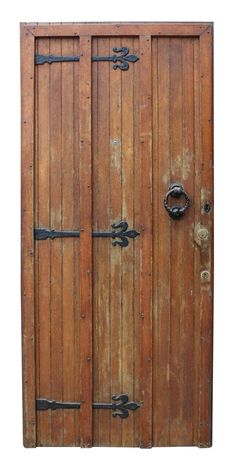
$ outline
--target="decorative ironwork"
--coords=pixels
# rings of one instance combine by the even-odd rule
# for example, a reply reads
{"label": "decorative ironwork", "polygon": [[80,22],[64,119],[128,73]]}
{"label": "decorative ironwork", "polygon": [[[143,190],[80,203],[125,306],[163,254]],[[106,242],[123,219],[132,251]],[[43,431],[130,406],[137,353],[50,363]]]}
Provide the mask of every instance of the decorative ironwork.
{"label": "decorative ironwork", "polygon": [[[129,48],[125,47],[118,48],[114,47],[112,51],[117,54],[110,56],[92,56],[92,61],[97,62],[106,61],[114,63],[113,68],[114,70],[118,69],[125,70],[129,70],[129,63],[136,63],[140,58],[136,55],[129,55]],[[47,63],[49,64],[57,62],[76,62],[80,61],[80,56],[66,56],[48,55],[36,54],[35,59],[35,64],[38,65]]]}
{"label": "decorative ironwork", "polygon": [[[108,403],[92,403],[92,409],[111,409],[113,417],[119,417],[123,419],[129,417],[129,411],[134,411],[141,407],[141,403],[135,403],[137,402],[129,401],[128,394],[122,394],[118,395],[113,395],[112,400],[116,402]],[[82,403],[78,402],[63,402],[52,400],[52,401],[45,399],[36,399],[36,409],[41,411],[63,409],[80,409]]]}
{"label": "decorative ironwork", "polygon": [[81,405],[81,403],[79,402],[63,402],[52,400],[52,401],[45,399],[36,399],[36,410],[45,410],[45,411],[50,409],[54,410],[59,409],[80,409]]}
{"label": "decorative ironwork", "polygon": [[36,228],[34,231],[34,236],[35,240],[45,240],[49,238],[53,240],[53,239],[57,238],[72,237],[79,237],[80,235],[80,231],[60,231],[44,229],[40,228]]}
{"label": "decorative ironwork", "polygon": [[[128,70],[129,68],[129,63],[134,63],[139,60],[138,56],[134,55],[129,55],[129,48],[125,47],[120,48],[114,47],[112,51],[115,53],[121,53],[120,55],[106,56],[94,56],[92,57],[92,61],[109,61],[114,63],[113,68],[114,70],[119,69],[124,70]],[[116,64],[119,63],[121,64]]]}
{"label": "decorative ironwork", "polygon": [[[127,247],[129,243],[129,238],[135,239],[140,233],[134,229],[128,230],[128,223],[125,221],[121,221],[118,223],[114,223],[111,225],[114,231],[93,231],[92,234],[93,237],[98,237],[113,238],[112,245],[114,246],[118,245],[122,247]],[[34,231],[35,240],[45,240],[49,238],[52,239],[58,238],[73,237],[80,237],[80,231],[66,231],[60,230],[62,231],[44,229],[40,228],[36,228]]]}
{"label": "decorative ironwork", "polygon": [[122,247],[127,247],[129,243],[128,237],[133,239],[139,235],[141,234],[137,231],[132,229],[133,230],[128,230],[128,223],[125,221],[121,221],[118,223],[114,223],[111,225],[114,230],[119,230],[117,231],[112,231],[104,232],[96,231],[92,233],[93,237],[109,237],[113,239],[112,244],[114,246],[118,245]]}
{"label": "decorative ironwork", "polygon": [[131,400],[129,403],[129,399],[127,394],[121,394],[119,395],[114,395],[112,396],[112,400],[116,402],[112,403],[93,403],[92,405],[93,409],[112,409],[113,411],[112,413],[113,417],[119,416],[121,418],[127,418],[129,415],[129,410],[135,411],[136,409],[140,408],[141,403],[132,402]]}
{"label": "decorative ironwork", "polygon": [[76,62],[80,61],[80,56],[66,56],[48,55],[36,54],[35,59],[35,64],[37,65],[44,64],[46,63],[51,64],[55,62]]}
{"label": "decorative ironwork", "polygon": [[[175,183],[170,186],[168,191],[164,200],[164,206],[172,219],[178,219],[182,217],[190,205],[190,199],[188,195],[184,190],[183,186],[179,183]],[[179,197],[184,196],[185,200],[185,202],[184,206],[174,204],[176,205],[170,206],[168,202],[169,197],[176,198],[181,198]]]}

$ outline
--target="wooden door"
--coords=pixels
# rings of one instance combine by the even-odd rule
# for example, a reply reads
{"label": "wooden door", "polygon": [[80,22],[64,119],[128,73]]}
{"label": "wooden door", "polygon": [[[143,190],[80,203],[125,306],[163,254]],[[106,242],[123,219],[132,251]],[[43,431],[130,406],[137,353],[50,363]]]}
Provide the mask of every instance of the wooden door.
{"label": "wooden door", "polygon": [[154,446],[192,446],[207,447],[211,445],[212,339],[212,280],[213,276],[212,233],[213,181],[212,104],[212,23],[108,23],[100,24],[21,24],[22,52],[22,296],[24,442],[25,447],[44,446],[136,446],[146,448]]}

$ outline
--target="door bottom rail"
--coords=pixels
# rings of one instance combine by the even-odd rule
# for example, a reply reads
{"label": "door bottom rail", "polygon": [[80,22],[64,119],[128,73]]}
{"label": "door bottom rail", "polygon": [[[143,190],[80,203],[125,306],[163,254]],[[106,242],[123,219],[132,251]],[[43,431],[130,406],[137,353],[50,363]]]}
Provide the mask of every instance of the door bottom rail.
{"label": "door bottom rail", "polygon": [[[129,243],[129,238],[135,239],[140,233],[134,229],[129,230],[128,228],[129,224],[125,221],[119,221],[121,222],[111,224],[113,231],[92,231],[92,237],[105,238],[113,238],[112,245],[114,246],[118,245],[122,247],[127,247]],[[76,237],[80,237],[82,230],[52,230],[41,228],[34,228],[34,240],[45,240],[49,238],[51,239],[60,238]]]}
{"label": "door bottom rail", "polygon": [[[116,402],[108,403],[92,403],[92,409],[111,409],[113,417],[119,417],[123,419],[129,417],[129,411],[134,411],[138,409],[142,404],[142,402],[136,403],[138,402],[129,401],[128,394],[122,394],[118,395],[113,395],[112,400]],[[36,399],[36,410],[41,411],[63,409],[80,409],[82,403],[78,402],[65,402],[50,400],[44,398]]]}

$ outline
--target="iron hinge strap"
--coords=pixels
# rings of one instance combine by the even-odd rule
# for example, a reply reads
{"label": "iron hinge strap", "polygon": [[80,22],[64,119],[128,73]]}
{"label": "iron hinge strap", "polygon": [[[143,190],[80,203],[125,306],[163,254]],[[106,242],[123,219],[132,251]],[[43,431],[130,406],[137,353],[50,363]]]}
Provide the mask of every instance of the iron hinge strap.
{"label": "iron hinge strap", "polygon": [[[129,401],[128,394],[122,394],[118,395],[113,395],[112,397],[113,403],[92,403],[92,409],[110,409],[113,411],[112,414],[114,417],[118,416],[121,418],[128,418],[130,410],[134,411],[140,407],[142,403],[140,403]],[[51,401],[45,398],[36,399],[36,410],[41,411],[63,409],[80,409],[82,403],[78,402],[62,402],[53,400]]]}
{"label": "iron hinge strap", "polygon": [[[127,247],[129,243],[129,238],[135,239],[140,233],[134,229],[128,230],[128,223],[124,221],[120,221],[119,223],[114,223],[111,225],[114,231],[93,231],[91,236],[95,237],[112,238],[113,240],[112,244],[115,246],[118,245],[122,247]],[[35,240],[42,240],[59,238],[74,237],[80,237],[81,231],[79,230],[50,230],[42,228],[36,228],[34,231],[34,236]]]}
{"label": "iron hinge strap", "polygon": [[[117,54],[110,56],[92,56],[92,61],[97,62],[102,62],[102,61],[114,62],[113,69],[129,70],[129,63],[134,63],[140,59],[137,55],[129,55],[129,48],[125,47],[118,48],[114,47],[112,51]],[[80,61],[80,56],[66,56],[48,55],[36,54],[35,59],[35,65],[39,65],[47,63],[49,64],[57,62],[76,62]]]}

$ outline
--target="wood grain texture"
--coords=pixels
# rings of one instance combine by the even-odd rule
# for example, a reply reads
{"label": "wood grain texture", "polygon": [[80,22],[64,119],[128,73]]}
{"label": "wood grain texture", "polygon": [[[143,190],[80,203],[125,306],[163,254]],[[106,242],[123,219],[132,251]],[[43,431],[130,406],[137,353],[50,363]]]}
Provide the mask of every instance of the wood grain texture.
{"label": "wood grain texture", "polygon": [[[154,329],[153,390],[153,431],[154,445],[162,446],[175,445],[198,445],[198,407],[202,400],[198,390],[201,373],[200,350],[200,327],[202,316],[200,312],[200,305],[202,286],[200,279],[202,253],[209,252],[209,240],[199,246],[195,239],[195,232],[200,223],[203,206],[201,195],[201,173],[202,165],[200,145],[200,88],[199,39],[159,38],[153,40],[152,50],[153,68],[153,213],[154,230],[158,228],[159,234],[153,233],[153,256],[154,262],[158,261],[158,265],[154,265],[153,283],[153,322],[158,329]],[[183,220],[176,223],[169,218],[160,201],[160,197],[164,198],[169,186],[174,181],[181,181],[191,198],[191,206]],[[209,191],[212,191],[212,181],[208,179]],[[212,326],[207,326],[212,333]]]}
{"label": "wood grain texture", "polygon": [[[121,140],[122,130],[122,74],[114,72],[111,66],[109,71],[110,91],[109,116],[109,150],[110,160],[109,173],[110,191],[109,224],[112,222],[118,222],[122,216],[121,203],[122,171],[122,144]],[[120,334],[122,326],[122,315],[121,311],[122,297],[122,248],[117,248],[114,252],[110,251],[110,292],[109,296],[110,312],[110,349],[111,353],[110,374],[110,397],[114,390],[115,394],[121,387],[122,361],[121,363],[122,340]],[[110,418],[110,442],[111,446],[120,446],[122,443],[122,427],[117,419]],[[121,38],[112,38],[109,43],[119,48],[121,45]]]}
{"label": "wood grain texture", "polygon": [[[133,166],[134,157],[133,156],[133,141],[134,119],[133,96],[133,65],[128,73],[123,73],[121,77],[122,101],[122,117],[121,121],[122,127],[121,141],[122,153],[122,174],[121,197],[121,217],[129,223],[129,227],[133,228],[134,217],[133,206],[134,185]],[[122,301],[122,350],[121,354],[122,374],[122,390],[126,392],[133,399],[134,377],[133,361],[134,353],[134,345],[135,341],[133,327],[134,322],[133,315],[133,305],[134,283],[133,279],[134,251],[134,244],[130,242],[129,247],[122,252]],[[130,413],[129,419],[125,419],[122,423],[122,446],[133,446],[133,423],[134,413]],[[124,37],[121,42],[122,46],[127,46],[132,54],[133,52],[133,38]]]}
{"label": "wood grain texture", "polygon": [[136,22],[125,23],[119,22],[109,23],[103,22],[105,23],[70,23],[66,24],[56,23],[42,23],[37,24],[25,23],[30,32],[37,37],[44,36],[55,36],[59,37],[68,36],[79,36],[91,34],[93,36],[139,36],[144,35],[161,36],[159,35],[168,36],[199,36],[213,23],[173,23],[169,22],[163,23],[154,22],[148,23],[134,23]]}
{"label": "wood grain texture", "polygon": [[34,247],[33,234],[34,212],[34,101],[34,62],[35,44],[33,35],[23,26],[21,28],[21,149],[22,154],[21,158],[22,166],[21,201],[22,212],[21,219],[21,254],[22,258],[21,277],[22,317],[22,352],[23,386],[23,441],[25,447],[36,447],[36,425],[35,402],[35,324],[34,297]]}
{"label": "wood grain texture", "polygon": [[[201,81],[200,88],[200,123],[201,137],[200,135],[202,161],[201,180],[201,224],[206,227],[209,233],[209,239],[201,245],[201,271],[209,270],[210,276],[209,282],[202,280],[201,287],[200,312],[201,326],[200,374],[199,391],[200,398],[199,413],[199,430],[198,445],[201,447],[209,447],[212,443],[212,355],[213,315],[213,220],[212,216],[213,198],[213,95],[213,60],[212,56],[213,38],[213,30],[211,26],[203,33],[200,39],[200,77]],[[210,213],[204,212],[204,203],[208,201],[211,205],[211,209]]]}
{"label": "wood grain texture", "polygon": [[91,36],[80,37],[80,53],[81,57],[80,68],[80,72],[83,76],[79,88],[79,127],[80,131],[79,190],[80,198],[79,207],[80,229],[81,233],[80,240],[79,266],[78,270],[79,274],[80,300],[80,316],[81,320],[80,331],[80,388],[81,392],[80,427],[80,443],[81,447],[92,447],[92,233],[92,203],[91,148]]}
{"label": "wood grain texture", "polygon": [[[142,216],[142,210],[140,198],[141,182],[141,175],[140,138],[140,98],[139,100],[141,82],[140,75],[140,61],[134,68],[133,83],[133,99],[134,109],[133,120],[134,124],[133,129],[133,157],[134,155],[133,172],[134,177],[133,180],[134,188],[133,199],[134,215],[133,220],[134,224],[134,228],[140,231],[143,223]],[[134,395],[133,399],[137,402],[141,401],[140,396],[140,384],[141,362],[140,353],[141,347],[140,340],[140,292],[141,270],[140,255],[141,241],[139,237],[134,243],[134,259],[133,268],[134,278],[133,311],[134,351],[133,365],[134,383]],[[134,414],[134,446],[140,446],[140,412]],[[134,38],[134,53],[140,56],[140,45],[139,38]]]}
{"label": "wood grain texture", "polygon": [[[135,121],[139,124],[138,116],[139,112],[139,100],[134,110],[134,96],[132,76],[133,69],[126,73],[114,71],[113,66],[106,62],[98,64],[94,62],[92,66],[93,84],[93,183],[93,230],[109,230],[114,222],[118,223],[122,219],[127,220],[131,229],[133,227],[134,217],[134,196],[129,185],[133,184],[134,168],[133,145]],[[124,392],[132,399],[135,385],[133,358],[138,338],[133,327],[134,321],[134,270],[133,250],[137,242],[130,240],[128,248],[112,247],[112,240],[102,239],[93,239],[93,309],[94,321],[93,340],[94,362],[98,366],[93,375],[93,397],[94,401],[110,402],[112,395]],[[128,420],[115,419],[104,410],[94,410],[93,424],[94,436],[94,445],[103,446],[134,446],[134,415],[130,414]],[[118,39],[101,38],[93,40],[93,54],[107,55],[114,46],[128,46],[133,53],[133,39]],[[109,110],[104,112],[104,106]]]}
{"label": "wood grain texture", "polygon": [[[50,229],[62,229],[62,64],[56,67],[50,68],[50,168]],[[51,279],[50,283],[51,297],[51,305],[50,309],[51,319],[51,395],[55,399],[59,401],[63,399],[63,318],[62,293],[62,270],[63,266],[62,245],[62,239],[51,242]],[[51,414],[51,444],[57,446],[63,446],[63,414],[62,410],[58,410]],[[50,52],[53,54],[61,54],[62,50],[62,41],[57,39],[50,39]]]}
{"label": "wood grain texture", "polygon": [[[193,430],[193,444],[198,446],[198,439],[199,405],[200,401],[199,386],[200,364],[200,327],[201,323],[200,312],[200,299],[201,281],[199,276],[200,268],[200,259],[201,257],[198,244],[195,240],[194,245],[194,314],[194,332],[195,336],[194,343],[194,407]],[[195,168],[194,200],[194,220],[195,230],[201,222],[201,153],[200,130],[200,51],[199,40],[194,41],[194,129],[195,133],[194,140]]]}
{"label": "wood grain texture", "polygon": [[[98,130],[98,63],[92,62],[92,122],[93,126],[92,133],[92,159],[93,165],[92,172],[93,194],[93,229],[98,229],[98,218],[97,211],[98,207],[96,204],[96,197],[99,197],[98,177],[99,167],[99,153]],[[98,273],[95,269],[99,267],[99,254],[98,250],[100,245],[98,239],[93,239],[93,270],[94,274],[92,282],[93,282],[93,341],[92,345],[93,349],[93,364],[99,364],[99,300],[96,295],[98,291],[99,277]],[[99,410],[94,410],[93,415],[93,446],[99,446]],[[99,402],[99,387],[97,386],[99,379],[99,367],[93,368],[93,402]],[[92,41],[92,53],[97,55],[98,49],[98,41],[94,39]]]}
{"label": "wood grain texture", "polygon": [[141,410],[140,447],[152,447],[152,132],[151,117],[152,101],[151,74],[150,70],[151,66],[151,36],[142,36],[140,39],[140,79],[142,83],[140,90],[140,138],[141,180],[140,195],[141,205],[142,227],[140,249],[140,380],[140,392],[143,403]]}
{"label": "wood grain texture", "polygon": [[158,446],[166,446],[170,445],[169,427],[170,423],[170,273],[171,263],[170,242],[171,222],[163,207],[162,202],[170,183],[170,120],[169,116],[170,108],[170,39],[166,38],[153,39],[153,263],[153,325],[157,327],[153,329],[153,445]]}
{"label": "wood grain texture", "polygon": [[[35,179],[37,179],[35,191],[35,218],[36,227],[46,226],[50,228],[50,120],[50,106],[49,67],[37,68],[36,96],[37,106],[36,137],[35,145],[36,171]],[[51,396],[51,354],[50,350],[51,318],[50,312],[51,294],[50,289],[51,267],[50,263],[51,253],[51,245],[49,241],[42,246],[37,241],[36,245],[38,258],[35,262],[35,282],[37,325],[36,337],[37,353],[36,362],[38,383],[37,396]],[[51,412],[43,414],[37,414],[37,445],[51,445]],[[50,53],[50,39],[37,43],[37,52]]]}
{"label": "wood grain texture", "polygon": [[[22,39],[22,316],[24,431],[25,447],[46,446],[121,446],[125,447],[190,446],[209,447],[211,443],[212,375],[213,207],[212,23],[82,23],[58,24],[24,24],[21,29]],[[163,199],[173,181],[180,182],[190,197],[190,207],[182,219],[174,222],[164,208]],[[92,231],[111,231],[111,223],[127,220],[130,229],[135,229],[141,233],[136,239],[129,239],[128,247],[113,246],[110,238],[92,238]],[[141,403],[141,408],[130,412],[127,419],[114,418],[110,409],[92,409],[92,402],[112,402],[112,395],[127,393],[130,400]],[[129,47],[129,53],[139,56],[137,63],[130,63],[128,71],[114,70],[112,62],[91,62],[91,55],[111,56],[113,47]],[[33,242],[32,227],[81,230],[80,237]],[[63,401],[81,401],[81,409],[35,411],[35,397]],[[80,62],[54,63],[33,67],[34,46],[38,54],[81,55]],[[197,232],[201,226],[209,230],[208,238],[200,241]],[[210,280],[202,278],[202,271],[210,271]],[[207,201],[212,206],[209,213],[203,209]]]}
{"label": "wood grain texture", "polygon": [[[36,158],[35,193],[35,227],[60,227],[60,221],[63,228],[79,228],[79,187],[78,173],[79,125],[78,117],[79,107],[79,96],[78,92],[79,76],[77,62],[68,67],[64,65],[56,66],[45,66],[37,67],[36,82],[36,103],[37,109],[35,147]],[[68,239],[64,241],[52,241],[36,242],[35,277],[36,318],[37,324],[36,334],[37,396],[51,398],[55,395],[54,386],[60,387],[61,399],[69,401],[80,401],[80,376],[78,367],[80,346],[80,314],[78,264],[79,260],[79,240]],[[37,446],[72,446],[80,444],[80,428],[78,414],[73,410],[37,413]],[[61,47],[64,52],[77,53],[79,49],[79,39],[56,40],[45,39],[37,42],[37,52],[48,53],[55,47]],[[59,92],[60,97],[55,98],[55,91]],[[59,431],[54,430],[59,424]],[[54,198],[60,196],[59,201]]]}
{"label": "wood grain texture", "polygon": [[[170,291],[170,320],[171,326],[170,353],[171,357],[170,370],[170,441],[172,445],[177,445],[182,435],[182,400],[184,391],[182,381],[183,366],[181,357],[183,333],[183,285],[182,268],[184,255],[182,250],[184,243],[182,222],[177,220],[172,220],[171,227],[171,252],[170,256],[171,260]],[[182,38],[177,38],[171,41],[170,54],[170,135],[171,139],[170,150],[170,177],[171,183],[176,182],[181,182],[183,173],[183,154],[183,133],[182,129],[183,109],[183,101],[182,94],[183,88],[182,81],[183,77],[182,66]]]}
{"label": "wood grain texture", "polygon": [[193,342],[194,336],[194,320],[193,316],[194,308],[194,228],[194,183],[193,178],[195,175],[194,150],[194,83],[193,79],[194,71],[194,43],[193,39],[183,40],[182,45],[182,71],[183,79],[182,84],[183,88],[182,92],[183,104],[183,117],[182,121],[183,125],[183,147],[182,176],[185,189],[191,198],[191,207],[186,215],[185,225],[183,229],[183,262],[182,266],[183,288],[182,315],[182,348],[181,352],[182,372],[182,385],[184,389],[182,397],[182,440],[184,445],[193,445],[193,405],[194,397],[193,393],[194,383],[194,346]]}
{"label": "wood grain texture", "polygon": [[[74,96],[73,89],[73,63],[67,66],[68,63],[62,63],[62,167],[62,229],[74,229],[74,153],[73,149],[74,133],[74,104],[73,100]],[[73,262],[74,258],[74,239],[65,240],[62,240],[62,253],[63,257],[62,272],[62,304],[63,326],[63,346],[63,400],[71,402],[75,400],[74,386],[75,374],[74,321],[74,272],[75,270]],[[75,414],[75,410],[65,410],[63,414],[64,446],[73,446],[75,433],[74,422]],[[69,54],[73,55],[74,39],[65,39],[62,43],[62,54]]]}
{"label": "wood grain texture", "polygon": [[[79,108],[80,108],[79,98],[80,98],[79,92],[80,80],[80,71],[79,62],[73,64],[73,147],[74,181],[73,185],[74,193],[73,197],[74,213],[74,229],[80,229],[80,217],[78,212],[80,205],[80,190],[79,186],[80,172],[80,162],[79,158],[80,140],[79,120],[80,114]],[[82,321],[80,317],[80,277],[78,269],[80,264],[80,257],[79,253],[80,245],[80,239],[76,239],[74,242],[74,259],[73,270],[74,292],[73,296],[74,308],[74,386],[74,397],[76,402],[80,401],[81,396],[80,393],[80,369],[77,364],[80,364],[80,322]],[[75,446],[80,446],[80,417],[79,413],[75,411]],[[80,43],[78,38],[74,40],[74,55],[80,54]]]}

